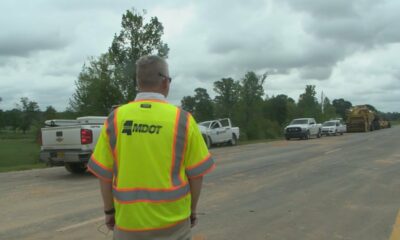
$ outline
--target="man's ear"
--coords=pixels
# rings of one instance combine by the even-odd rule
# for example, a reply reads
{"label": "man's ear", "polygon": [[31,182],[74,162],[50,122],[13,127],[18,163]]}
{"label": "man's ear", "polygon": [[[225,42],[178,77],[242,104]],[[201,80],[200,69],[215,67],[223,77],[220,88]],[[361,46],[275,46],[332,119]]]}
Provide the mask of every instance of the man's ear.
{"label": "man's ear", "polygon": [[169,89],[168,88],[168,83],[169,85],[168,79],[163,78],[162,83],[161,81],[161,86],[163,90]]}

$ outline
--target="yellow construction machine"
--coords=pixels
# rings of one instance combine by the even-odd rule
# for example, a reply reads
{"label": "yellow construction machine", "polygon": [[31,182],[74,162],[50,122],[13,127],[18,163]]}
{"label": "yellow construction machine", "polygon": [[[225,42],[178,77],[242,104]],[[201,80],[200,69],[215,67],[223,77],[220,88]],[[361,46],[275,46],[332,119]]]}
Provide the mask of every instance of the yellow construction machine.
{"label": "yellow construction machine", "polygon": [[377,114],[373,111],[369,109],[366,105],[359,105],[361,106],[356,106],[350,109],[348,113],[347,124],[347,132],[366,132],[375,130],[380,129],[379,119]]}

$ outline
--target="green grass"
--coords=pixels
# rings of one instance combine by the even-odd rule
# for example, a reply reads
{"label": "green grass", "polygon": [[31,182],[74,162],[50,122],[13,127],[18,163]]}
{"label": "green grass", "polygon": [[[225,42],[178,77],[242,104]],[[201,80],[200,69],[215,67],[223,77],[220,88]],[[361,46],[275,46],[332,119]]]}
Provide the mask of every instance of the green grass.
{"label": "green grass", "polygon": [[29,137],[25,138],[23,136],[19,136],[19,138],[13,139],[6,139],[3,134],[0,138],[0,172],[12,171],[19,170],[24,170],[36,168],[42,168],[46,165],[40,162],[39,163],[39,158],[40,146],[35,142],[33,137]]}
{"label": "green grass", "polygon": [[396,121],[391,121],[391,124],[394,125],[400,125],[400,120]]}

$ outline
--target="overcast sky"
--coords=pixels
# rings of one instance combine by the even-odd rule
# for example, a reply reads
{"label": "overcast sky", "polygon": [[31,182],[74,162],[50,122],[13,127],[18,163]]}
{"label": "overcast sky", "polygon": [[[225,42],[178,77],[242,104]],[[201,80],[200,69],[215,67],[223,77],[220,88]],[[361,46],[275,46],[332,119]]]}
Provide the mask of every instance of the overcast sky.
{"label": "overcast sky", "polygon": [[12,109],[21,97],[27,97],[39,103],[43,111],[50,104],[60,111],[64,111],[75,88],[74,83],[85,61],[91,56],[98,56],[108,50],[114,34],[120,31],[121,16],[128,8],[147,9],[148,17],[156,15],[165,27],[164,41],[170,46],[169,63],[173,84],[169,99],[177,105],[184,95],[193,95],[193,90],[198,87],[207,88],[213,97],[212,83],[224,77],[242,78],[247,71],[270,72],[264,87],[267,95],[286,94],[297,100],[307,84],[316,85],[318,97],[322,91],[329,99],[342,98],[351,101],[354,105],[368,103],[383,111],[400,111],[400,27],[400,0],[336,0],[332,1],[312,0],[249,0],[191,1],[185,0],[157,1],[149,0],[140,2],[136,1],[89,0],[39,0],[27,1],[1,0],[0,8],[0,96],[3,100],[0,104],[0,109]]}

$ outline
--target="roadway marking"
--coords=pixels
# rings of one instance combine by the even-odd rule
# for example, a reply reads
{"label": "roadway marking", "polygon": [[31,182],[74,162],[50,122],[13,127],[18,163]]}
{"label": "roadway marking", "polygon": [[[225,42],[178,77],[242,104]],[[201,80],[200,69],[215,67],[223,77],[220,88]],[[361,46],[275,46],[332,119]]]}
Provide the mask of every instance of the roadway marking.
{"label": "roadway marking", "polygon": [[330,150],[332,151],[325,152],[325,154],[329,154],[342,150],[342,148],[337,148],[339,149]]}
{"label": "roadway marking", "polygon": [[62,232],[76,228],[92,223],[97,222],[103,220],[104,220],[104,216],[102,217],[101,217],[89,220],[75,224],[62,228],[56,230],[56,232]]}
{"label": "roadway marking", "polygon": [[393,229],[390,237],[389,240],[399,240],[400,238],[400,209],[399,212],[398,212],[395,224],[393,225]]}

